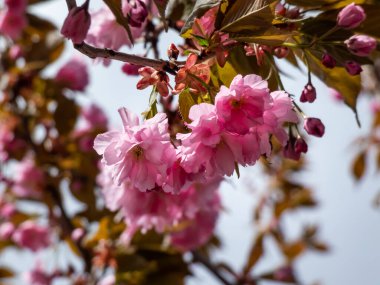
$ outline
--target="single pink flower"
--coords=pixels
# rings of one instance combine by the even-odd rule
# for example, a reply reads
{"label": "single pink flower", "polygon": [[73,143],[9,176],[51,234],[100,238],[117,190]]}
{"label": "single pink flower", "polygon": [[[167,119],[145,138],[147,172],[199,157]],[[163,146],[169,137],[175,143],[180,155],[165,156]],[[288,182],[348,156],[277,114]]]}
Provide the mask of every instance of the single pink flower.
{"label": "single pink flower", "polygon": [[145,121],[140,125],[137,116],[130,112],[125,108],[120,108],[119,112],[123,122],[124,128],[124,132],[116,131],[110,131],[97,136],[94,143],[94,148],[98,153],[103,156],[102,162],[106,165],[112,167],[113,177],[118,185],[127,180],[135,187],[141,191],[145,191],[153,189],[157,186],[161,186],[164,181],[163,177],[166,177],[168,169],[174,163],[176,156],[174,147],[171,143],[168,131],[168,122],[165,114],[161,113],[156,114],[153,118]]}
{"label": "single pink flower", "polygon": [[358,56],[368,56],[372,53],[371,52],[375,50],[377,46],[377,41],[376,39],[369,36],[363,35],[354,35],[348,39],[344,42],[351,53],[352,53]]}
{"label": "single pink flower", "polygon": [[59,69],[55,77],[55,80],[61,83],[66,87],[72,90],[77,91],[83,92],[89,83],[89,76],[87,68],[85,61],[80,58],[75,57],[70,60],[63,66]]}
{"label": "single pink flower", "polygon": [[226,130],[240,134],[244,134],[248,132],[250,128],[263,121],[263,117],[264,111],[270,103],[271,98],[270,97],[267,81],[262,80],[261,76],[253,75],[248,75],[244,77],[238,75],[233,80],[229,88],[222,86],[219,93],[216,96],[215,101],[216,111],[218,118],[225,126]]}
{"label": "single pink flower", "polygon": [[322,137],[324,135],[325,131],[325,127],[319,118],[306,118],[304,122],[304,128],[308,134],[318,137]]}
{"label": "single pink flower", "polygon": [[47,227],[41,226],[32,221],[26,221],[19,225],[15,231],[12,236],[12,240],[20,247],[29,249],[34,252],[36,252],[47,247],[51,245],[50,232],[52,230]]}
{"label": "single pink flower", "polygon": [[91,21],[91,17],[88,11],[88,7],[89,1],[86,1],[83,5],[79,7],[75,7],[70,10],[68,15],[65,20],[61,29],[61,34],[67,38],[71,39],[74,44],[79,44],[83,42],[87,34],[90,27]]}
{"label": "single pink flower", "polygon": [[366,19],[366,15],[364,10],[361,6],[357,5],[354,4],[356,3],[351,3],[342,9],[339,13],[337,17],[337,25],[342,28],[347,29],[352,29],[357,27]]}

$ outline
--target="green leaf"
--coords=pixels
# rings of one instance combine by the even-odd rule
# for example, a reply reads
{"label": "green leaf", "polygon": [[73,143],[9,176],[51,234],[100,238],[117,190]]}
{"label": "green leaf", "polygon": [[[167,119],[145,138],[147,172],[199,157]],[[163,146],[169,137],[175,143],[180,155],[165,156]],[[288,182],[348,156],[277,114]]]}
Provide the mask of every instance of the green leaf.
{"label": "green leaf", "polygon": [[157,106],[157,93],[155,88],[154,87],[150,95],[149,101],[149,105],[148,109],[144,112],[142,114],[145,119],[149,119],[153,117],[158,113]]}
{"label": "green leaf", "polygon": [[196,100],[193,96],[189,90],[190,89],[184,89],[179,95],[179,111],[184,121],[191,123],[191,121],[189,117],[189,113],[192,106],[196,104]]}
{"label": "green leaf", "polygon": [[167,0],[153,0],[158,10],[161,17],[162,22],[163,22],[166,33],[168,30],[168,26],[167,24],[165,11],[169,1]]}
{"label": "green leaf", "polygon": [[220,4],[221,0],[197,0],[195,5],[191,13],[187,19],[181,31],[181,36],[185,38],[187,38],[191,37],[192,31],[191,33],[191,28],[194,22],[195,18],[200,18],[204,14],[210,9]]}
{"label": "green leaf", "polygon": [[208,40],[200,36],[193,34],[192,35],[199,45],[203,47],[208,47],[209,45],[209,44]]}
{"label": "green leaf", "polygon": [[126,17],[124,17],[121,7],[121,0],[103,0],[105,3],[110,9],[116,18],[117,23],[124,27],[128,34],[130,40],[133,45],[134,41],[129,25],[128,20]]}
{"label": "green leaf", "polygon": [[363,176],[365,172],[366,166],[366,159],[367,153],[364,151],[358,154],[354,160],[353,164],[352,165],[352,173],[354,177],[356,180],[360,180]]}
{"label": "green leaf", "polygon": [[221,31],[230,33],[234,33],[252,35],[259,35],[267,30],[272,27],[272,21],[274,18],[274,13],[270,4],[274,0],[261,0],[251,1],[241,0],[237,0],[227,12],[222,22],[221,27]]}

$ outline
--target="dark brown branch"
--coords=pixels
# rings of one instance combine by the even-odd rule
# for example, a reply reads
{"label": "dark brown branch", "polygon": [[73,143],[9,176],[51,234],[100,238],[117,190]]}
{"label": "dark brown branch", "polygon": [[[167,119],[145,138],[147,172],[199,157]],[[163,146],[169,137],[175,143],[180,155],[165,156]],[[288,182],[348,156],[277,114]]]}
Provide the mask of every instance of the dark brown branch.
{"label": "dark brown branch", "polygon": [[82,53],[93,59],[98,58],[112,59],[137,65],[145,66],[149,66],[155,69],[160,70],[164,70],[169,67],[169,62],[162,60],[150,59],[145,57],[129,54],[116,51],[109,49],[103,49],[92,46],[84,43],[74,45],[75,49],[76,49]]}
{"label": "dark brown branch", "polygon": [[233,285],[233,283],[232,283],[225,278],[219,271],[210,261],[210,260],[198,252],[196,251],[192,251],[193,261],[196,262],[200,263],[204,266],[220,281],[225,285]]}

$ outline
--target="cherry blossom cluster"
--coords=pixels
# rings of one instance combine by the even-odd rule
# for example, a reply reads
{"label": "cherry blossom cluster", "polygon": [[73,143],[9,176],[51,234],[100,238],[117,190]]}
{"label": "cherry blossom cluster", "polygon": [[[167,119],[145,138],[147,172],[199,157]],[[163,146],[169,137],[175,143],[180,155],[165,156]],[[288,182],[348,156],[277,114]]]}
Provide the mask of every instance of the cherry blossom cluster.
{"label": "cherry blossom cluster", "polygon": [[[167,116],[162,112],[140,124],[138,117],[123,107],[119,111],[124,127],[123,131],[109,131],[96,137],[94,144],[95,149],[102,157],[102,171],[98,183],[102,186],[107,206],[112,210],[119,210],[128,225],[124,240],[129,242],[134,232],[138,229],[144,231],[153,228],[159,232],[172,229],[184,220],[200,220],[197,225],[191,224],[182,231],[171,234],[172,244],[181,249],[190,249],[205,242],[210,235],[214,226],[219,207],[219,199],[216,189],[223,176],[231,176],[238,164],[243,166],[252,165],[263,155],[269,156],[271,152],[270,136],[275,136],[283,147],[288,143],[288,136],[283,127],[285,123],[294,124],[298,122],[298,118],[289,95],[282,91],[270,92],[267,81],[256,75],[238,76],[234,78],[229,88],[223,86],[215,98],[215,104],[203,103],[191,107],[189,117],[192,122],[187,124],[188,133],[178,133],[174,143],[169,136]],[[184,246],[191,240],[193,245]],[[187,237],[200,237],[195,240]]]}

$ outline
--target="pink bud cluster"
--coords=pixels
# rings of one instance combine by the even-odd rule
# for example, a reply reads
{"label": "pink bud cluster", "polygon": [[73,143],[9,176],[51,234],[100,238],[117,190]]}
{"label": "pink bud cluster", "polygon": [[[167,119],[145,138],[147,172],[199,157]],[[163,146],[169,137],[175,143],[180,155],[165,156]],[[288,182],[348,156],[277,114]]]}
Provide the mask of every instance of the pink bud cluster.
{"label": "pink bud cluster", "polygon": [[[171,236],[173,242],[179,249],[187,250],[207,241],[212,232],[220,205],[216,189],[223,176],[232,174],[237,164],[245,165],[254,165],[261,155],[269,155],[271,151],[270,137],[274,135],[284,147],[288,140],[288,136],[282,126],[285,122],[296,123],[298,119],[288,94],[282,91],[270,92],[266,81],[256,75],[238,76],[234,78],[229,88],[223,86],[215,99],[215,105],[204,103],[190,107],[189,118],[193,121],[186,125],[191,132],[177,134],[176,148],[172,143],[168,131],[168,122],[165,114],[160,113],[140,124],[137,116],[123,108],[119,110],[124,126],[124,131],[111,131],[98,135],[94,144],[95,150],[102,156],[103,172],[99,180],[105,194],[107,206],[112,210],[120,210],[129,226],[125,236],[128,242],[137,229],[147,230],[151,228],[161,232],[187,220],[200,221],[197,225],[189,225],[184,232],[177,232]],[[190,244],[189,236],[195,238]]]}
{"label": "pink bud cluster", "polygon": [[20,37],[23,30],[27,25],[26,11],[27,1],[25,0],[5,0],[6,9],[0,11],[0,34],[7,36],[14,40],[18,39]]}
{"label": "pink bud cluster", "polygon": [[[366,14],[363,8],[355,3],[351,3],[342,9],[339,13],[337,17],[337,27],[350,30],[358,27],[364,22],[366,18]],[[376,49],[377,45],[377,41],[376,39],[366,35],[353,35],[348,39],[344,42],[348,50],[354,55],[364,57],[368,56]],[[357,61],[353,60],[348,60],[344,62],[345,68],[350,75],[357,75],[361,73],[362,69],[360,65]],[[330,55],[326,54],[323,56],[322,63],[328,68],[333,68],[336,64],[336,60]]]}

